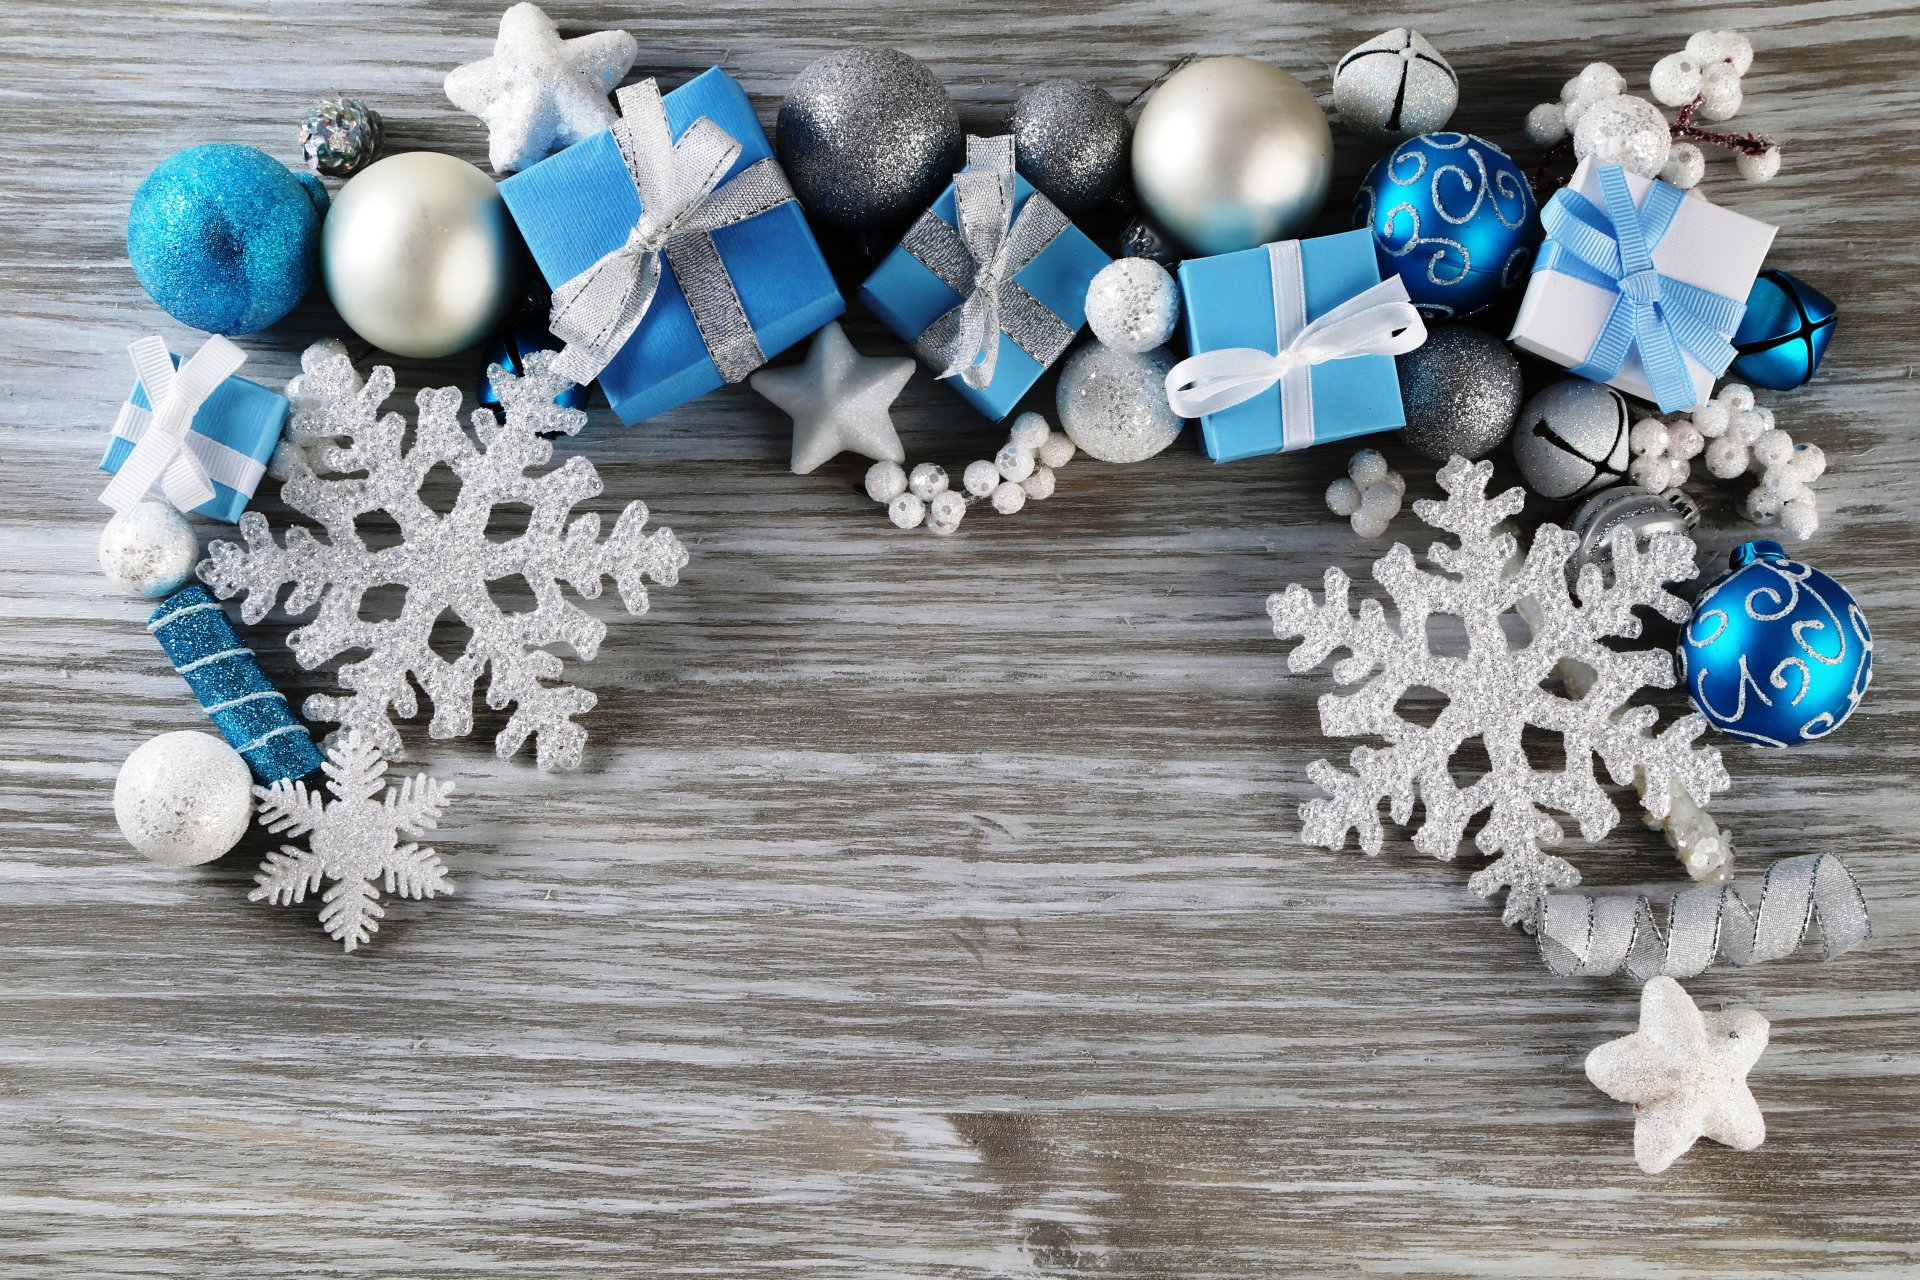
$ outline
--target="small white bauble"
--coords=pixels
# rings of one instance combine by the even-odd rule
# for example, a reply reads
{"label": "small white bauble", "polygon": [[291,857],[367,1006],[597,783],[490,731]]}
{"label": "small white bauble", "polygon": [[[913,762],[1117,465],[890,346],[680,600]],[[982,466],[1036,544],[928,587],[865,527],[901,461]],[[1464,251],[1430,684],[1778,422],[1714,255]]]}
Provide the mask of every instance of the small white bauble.
{"label": "small white bauble", "polygon": [[122,590],[153,600],[169,595],[191,581],[199,552],[198,539],[186,518],[165,501],[144,500],[108,520],[99,542],[99,560],[102,570]]}
{"label": "small white bauble", "polygon": [[1340,517],[1350,517],[1360,509],[1362,497],[1361,491],[1357,483],[1351,477],[1341,477],[1330,483],[1325,496],[1330,512]]}
{"label": "small white bauble", "polygon": [[992,462],[984,460],[977,460],[968,464],[963,475],[963,485],[967,492],[976,497],[988,497],[1002,480],[999,472]]}
{"label": "small white bauble", "polygon": [[944,489],[927,504],[926,522],[929,530],[937,534],[950,534],[956,530],[966,513],[966,501],[960,494],[950,489]]}
{"label": "small white bauble", "polygon": [[1649,87],[1657,102],[1670,107],[1681,107],[1699,94],[1702,78],[1702,67],[1699,59],[1683,51],[1668,55],[1657,62],[1650,72]]}
{"label": "small white bauble", "polygon": [[1700,104],[1698,114],[1701,119],[1718,122],[1730,119],[1737,114],[1743,103],[1743,91],[1739,77],[1728,64],[1711,65],[1704,70],[1699,94]]}
{"label": "small white bauble", "polygon": [[927,513],[926,503],[914,493],[904,491],[895,495],[889,502],[888,513],[890,519],[898,528],[907,529],[917,527],[925,520]]}
{"label": "small white bauble", "polygon": [[1667,161],[1672,141],[1668,123],[1656,105],[1644,99],[1623,94],[1601,100],[1582,113],[1572,132],[1575,157],[1598,164],[1620,164],[1633,173],[1650,178],[1657,176]]}
{"label": "small white bauble", "polygon": [[167,866],[185,866],[208,862],[228,852],[242,838],[253,815],[250,771],[241,756],[222,739],[202,732],[180,731],[158,735],[135,750],[121,766],[114,791],[114,813],[123,836],[142,855]]}
{"label": "small white bauble", "polygon": [[1564,83],[1561,92],[1561,100],[1565,103],[1597,100],[1624,93],[1627,86],[1625,78],[1611,64],[1596,62],[1589,65]]}
{"label": "small white bauble", "polygon": [[1086,318],[1096,340],[1120,350],[1139,353],[1161,346],[1172,337],[1180,312],[1179,291],[1173,278],[1163,265],[1146,258],[1121,258],[1101,269],[1089,284],[1086,299]]}
{"label": "small white bauble", "polygon": [[1525,129],[1530,140],[1541,146],[1551,146],[1564,140],[1567,136],[1564,103],[1543,103],[1533,107],[1526,118]]}
{"label": "small white bauble", "polygon": [[1036,456],[1039,463],[1044,466],[1056,469],[1064,466],[1071,461],[1077,451],[1076,447],[1070,438],[1063,432],[1054,432],[1039,449]]}
{"label": "small white bauble", "polygon": [[1145,353],[1128,353],[1095,342],[1082,347],[1068,358],[1057,387],[1057,408],[1063,428],[1079,449],[1099,460],[1114,463],[1134,463],[1159,454],[1177,438],[1185,424],[1168,403],[1164,381],[1176,360],[1164,347]]}
{"label": "small white bauble", "polygon": [[1029,411],[1020,415],[1015,421],[1009,433],[1009,443],[1026,452],[1035,453],[1043,449],[1053,434],[1044,417],[1039,413]]}
{"label": "small white bauble", "polygon": [[1003,515],[1017,514],[1024,506],[1027,500],[1027,495],[1022,485],[1010,480],[1002,483],[994,490],[991,500],[996,511]]}
{"label": "small white bauble", "polygon": [[1027,498],[1034,501],[1044,500],[1052,496],[1056,487],[1056,474],[1051,468],[1040,466],[1020,485]]}
{"label": "small white bauble", "polygon": [[1781,162],[1781,151],[1777,145],[1757,155],[1750,155],[1743,152],[1736,155],[1736,169],[1745,180],[1756,183],[1769,181],[1778,174]]}
{"label": "small white bauble", "polygon": [[943,468],[931,463],[923,463],[915,466],[909,476],[908,487],[912,494],[925,502],[929,502],[939,494],[949,489],[949,479]]}
{"label": "small white bauble", "polygon": [[995,469],[1005,480],[1017,483],[1031,475],[1036,464],[1034,454],[1023,449],[1016,443],[1010,442],[999,450],[994,460]]}
{"label": "small white bauble", "polygon": [[1695,143],[1682,141],[1671,143],[1668,158],[1659,175],[1661,180],[1683,189],[1689,189],[1697,186],[1705,175],[1705,155]]}
{"label": "small white bauble", "polygon": [[885,460],[874,463],[865,475],[865,489],[870,499],[883,504],[891,502],[906,491],[908,482],[905,470],[897,463]]}

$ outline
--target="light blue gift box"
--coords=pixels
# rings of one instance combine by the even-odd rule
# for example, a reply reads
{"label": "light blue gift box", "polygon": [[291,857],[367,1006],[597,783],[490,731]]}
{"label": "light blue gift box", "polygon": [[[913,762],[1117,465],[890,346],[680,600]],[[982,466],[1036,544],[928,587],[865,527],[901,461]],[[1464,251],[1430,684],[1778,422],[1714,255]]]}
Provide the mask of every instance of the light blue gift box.
{"label": "light blue gift box", "polygon": [[[863,284],[858,297],[897,335],[911,345],[935,320],[965,300],[903,245],[895,247]],[[1094,275],[1112,260],[1082,232],[1070,223],[1012,279],[1075,332],[1084,325],[1086,290]],[[1038,379],[1046,368],[1002,331],[993,378],[985,388],[975,389],[957,375],[944,381],[991,421],[1003,419]],[[930,208],[934,215],[951,225],[957,225],[954,190],[951,182]],[[1036,192],[1025,179],[1015,175],[1015,218]]]}
{"label": "light blue gift box", "polygon": [[[626,242],[643,209],[614,135],[607,129],[501,182],[501,193],[547,283],[556,289]],[[770,359],[841,315],[846,307],[797,201],[788,201],[744,221],[710,233],[763,354]],[[725,380],[711,358],[670,264],[663,260],[659,289],[641,324],[597,379],[613,411],[630,426],[720,388]],[[744,91],[716,66],[663,97],[666,118],[676,140],[700,117],[708,118],[741,144],[740,154],[722,181],[774,154]]]}
{"label": "light blue gift box", "polygon": [[[252,498],[285,426],[290,406],[286,396],[238,376],[229,376],[205,401],[194,416],[188,448],[194,450],[209,471],[215,496],[195,509],[198,514],[235,524]],[[116,475],[136,446],[130,438],[113,436],[98,469]],[[137,381],[127,400],[139,409],[153,409],[143,385]],[[172,359],[177,369],[181,362],[176,355]]]}
{"label": "light blue gift box", "polygon": [[[1178,272],[1183,298],[1184,323],[1191,353],[1249,347],[1273,353],[1278,345],[1272,272],[1268,250],[1264,247],[1182,262]],[[1364,355],[1313,365],[1309,371],[1314,417],[1311,443],[1318,444],[1396,429],[1405,423],[1394,357],[1386,355]],[[1368,232],[1359,230],[1299,241],[1306,318],[1309,322],[1382,281],[1382,273]],[[1200,419],[1205,451],[1219,463],[1285,451],[1280,390],[1276,385],[1243,402]]]}

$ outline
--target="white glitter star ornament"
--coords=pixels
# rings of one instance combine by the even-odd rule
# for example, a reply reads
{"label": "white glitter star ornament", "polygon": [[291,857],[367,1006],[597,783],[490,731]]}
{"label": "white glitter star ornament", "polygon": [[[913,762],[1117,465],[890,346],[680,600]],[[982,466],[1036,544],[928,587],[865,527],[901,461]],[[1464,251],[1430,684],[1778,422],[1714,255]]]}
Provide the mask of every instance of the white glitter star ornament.
{"label": "white glitter star ornament", "polygon": [[1639,1031],[1596,1047],[1585,1060],[1588,1079],[1606,1095],[1635,1107],[1635,1157],[1643,1171],[1653,1175],[1664,1171],[1702,1136],[1740,1151],[1761,1146],[1766,1132],[1764,1118],[1747,1084],[1747,1075],[1769,1043],[1769,1022],[1750,1007],[1703,1014],[1683,987],[1671,977],[1657,976],[1642,989]]}
{"label": "white glitter star ornament", "polygon": [[906,456],[890,417],[890,406],[912,374],[916,362],[909,358],[866,357],[855,350],[837,322],[830,322],[816,334],[803,363],[781,368],[762,368],[748,378],[752,388],[794,419],[791,464],[793,474],[809,474],[841,452],[851,451],[877,461],[902,462]]}
{"label": "white glitter star ornament", "polygon": [[248,899],[282,905],[298,904],[328,881],[334,882],[322,895],[320,923],[349,953],[370,940],[384,914],[379,892],[417,899],[454,892],[444,864],[432,848],[399,841],[401,836],[420,836],[434,829],[454,786],[419,773],[397,787],[385,785],[386,762],[377,748],[356,732],[330,747],[324,769],[331,801],[299,782],[282,778],[269,788],[255,786],[260,824],[276,834],[310,837],[306,849],[289,844],[267,855]]}
{"label": "white glitter star ornament", "polygon": [[[1627,704],[1641,689],[1673,686],[1673,659],[1664,649],[1614,649],[1606,641],[1640,634],[1636,608],[1647,607],[1680,622],[1690,609],[1662,585],[1694,576],[1693,543],[1678,533],[1659,533],[1641,549],[1627,530],[1614,539],[1611,582],[1589,563],[1569,593],[1567,566],[1578,539],[1555,524],[1541,525],[1523,561],[1514,534],[1498,527],[1524,505],[1522,489],[1485,497],[1493,465],[1455,458],[1437,474],[1448,499],[1413,504],[1421,520],[1456,537],[1459,545],[1432,544],[1426,557],[1441,573],[1422,571],[1405,544],[1396,544],[1371,570],[1395,603],[1400,620],[1391,624],[1377,599],[1348,609],[1349,578],[1337,568],[1325,571],[1323,605],[1299,584],[1268,598],[1276,637],[1301,639],[1288,658],[1290,671],[1306,672],[1341,647],[1351,652],[1331,667],[1336,684],[1362,686],[1353,694],[1326,694],[1318,701],[1322,731],[1329,736],[1378,737],[1389,745],[1355,747],[1348,772],[1319,759],[1308,776],[1328,794],[1302,806],[1304,841],[1338,850],[1352,831],[1368,855],[1382,848],[1381,801],[1396,824],[1409,824],[1416,799],[1425,811],[1413,847],[1444,861],[1454,857],[1471,819],[1488,814],[1474,843],[1497,860],[1471,877],[1468,887],[1483,897],[1507,889],[1504,921],[1535,928],[1548,891],[1580,882],[1574,866],[1546,850],[1565,836],[1550,810],[1573,816],[1585,840],[1598,841],[1618,823],[1620,812],[1593,776],[1597,756],[1616,785],[1645,782],[1647,812],[1664,817],[1675,784],[1701,806],[1730,783],[1717,749],[1692,745],[1707,726],[1693,713],[1653,734],[1657,709]],[[1560,736],[1565,756],[1561,767],[1535,769],[1521,744],[1529,726]],[[1463,655],[1435,653],[1429,645],[1429,618],[1458,617],[1467,637]],[[1585,696],[1573,697],[1547,683],[1562,658],[1596,673]],[[1430,724],[1402,715],[1399,704],[1410,690],[1437,690],[1447,702]],[[1457,749],[1478,737],[1489,760],[1464,787],[1449,767]],[[1530,635],[1515,606],[1532,600],[1540,616]]]}
{"label": "white glitter star ornament", "polygon": [[[582,456],[540,473],[554,451],[545,434],[574,435],[587,415],[553,402],[569,384],[551,370],[552,352],[528,356],[524,377],[492,365],[488,373],[505,414],[474,410],[471,436],[457,419],[462,395],[453,387],[423,390],[413,433],[399,413],[379,411],[395,384],[391,368],[375,366],[361,385],[344,354],[307,365],[294,435],[321,450],[317,468],[296,457],[281,496],[288,506],[320,523],[325,537],[294,527],[277,543],[262,514],[248,511],[238,525],[244,544],[215,542],[198,572],[222,599],[245,593],[243,620],[261,622],[287,588],[285,608],[294,615],[319,607],[313,621],[288,633],[288,644],[308,670],[349,653],[365,654],[336,672],[345,695],[315,694],[303,704],[307,716],[357,730],[391,759],[402,755],[395,719],[418,715],[416,687],[432,701],[431,737],[452,739],[472,732],[475,687],[485,675],[487,706],[513,713],[495,739],[496,754],[507,759],[532,735],[540,768],[577,766],[587,734],[573,719],[595,705],[594,693],[558,681],[563,660],[544,646],[565,643],[584,661],[593,660],[606,625],[565,598],[562,585],[591,600],[610,575],[629,614],[648,610],[647,580],[672,586],[688,555],[669,529],[645,532],[645,503],[629,503],[603,542],[599,514],[570,515],[574,506],[603,492],[597,470]],[[419,492],[429,473],[442,466],[458,480],[458,495],[444,513],[428,505]],[[464,647],[447,657],[431,643],[438,621],[448,615],[467,629]],[[390,517],[400,536],[368,545],[357,522],[378,512]],[[531,595],[531,608],[504,608],[496,581],[513,597]]]}
{"label": "white glitter star ornament", "polygon": [[503,14],[492,57],[456,68],[445,79],[445,93],[457,108],[481,118],[488,125],[490,162],[497,173],[512,173],[612,125],[618,116],[608,97],[637,59],[637,40],[625,31],[602,31],[563,41],[550,17],[534,3],[516,3]]}

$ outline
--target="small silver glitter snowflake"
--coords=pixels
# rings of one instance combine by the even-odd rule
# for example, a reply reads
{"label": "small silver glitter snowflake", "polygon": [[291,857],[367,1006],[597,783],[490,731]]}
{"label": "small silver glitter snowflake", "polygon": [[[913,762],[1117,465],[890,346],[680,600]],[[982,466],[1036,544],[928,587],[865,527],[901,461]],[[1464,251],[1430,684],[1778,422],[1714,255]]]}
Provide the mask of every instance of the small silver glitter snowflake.
{"label": "small silver glitter snowflake", "polygon": [[[475,685],[486,675],[488,707],[514,712],[495,740],[497,755],[508,758],[533,734],[541,768],[577,766],[587,734],[573,719],[595,705],[593,693],[562,682],[563,660],[544,646],[563,643],[588,662],[597,653],[606,625],[563,597],[562,585],[591,600],[611,576],[630,614],[648,609],[647,580],[672,586],[688,555],[669,529],[643,532],[649,512],[642,501],[629,503],[604,542],[598,514],[569,515],[575,505],[602,492],[593,464],[578,455],[548,472],[527,474],[551,460],[552,445],[541,433],[575,434],[586,413],[553,403],[566,385],[544,352],[527,357],[525,376],[515,377],[496,365],[488,371],[505,414],[474,410],[471,436],[457,420],[461,397],[452,387],[421,391],[412,439],[400,414],[378,410],[395,385],[390,368],[375,366],[362,385],[344,354],[321,359],[306,367],[292,436],[320,454],[316,464],[295,457],[281,495],[289,506],[321,523],[326,540],[294,527],[277,543],[263,516],[249,511],[238,524],[245,545],[216,541],[198,572],[223,599],[245,592],[243,619],[257,624],[287,589],[286,611],[318,614],[287,637],[296,658],[309,670],[352,651],[366,654],[337,671],[345,695],[315,694],[303,706],[309,716],[361,731],[389,758],[402,755],[394,719],[418,715],[415,686],[432,701],[431,737],[452,738],[472,732]],[[447,513],[435,511],[420,498],[422,482],[439,465],[459,480],[458,496]],[[369,546],[356,522],[382,512],[398,526],[398,545]],[[458,656],[445,658],[429,642],[444,616],[470,632]],[[532,608],[508,611],[491,584],[530,591]],[[397,616],[380,618],[382,598],[393,587],[405,595]],[[514,527],[489,530],[499,507],[512,505]]]}
{"label": "small silver glitter snowflake", "polygon": [[[1415,503],[1414,510],[1424,522],[1457,537],[1458,545],[1432,544],[1426,557],[1441,573],[1421,571],[1405,544],[1396,544],[1371,570],[1395,603],[1399,623],[1390,623],[1379,600],[1348,609],[1349,577],[1330,567],[1324,577],[1324,605],[1297,584],[1267,601],[1276,637],[1301,639],[1287,660],[1295,673],[1317,666],[1339,647],[1350,652],[1331,667],[1338,685],[1364,685],[1351,695],[1325,694],[1319,702],[1322,731],[1329,736],[1374,736],[1389,745],[1353,749],[1349,772],[1316,760],[1308,776],[1328,794],[1303,805],[1304,841],[1338,850],[1352,831],[1368,855],[1381,850],[1380,802],[1396,824],[1409,825],[1416,799],[1425,810],[1414,848],[1443,860],[1453,858],[1472,819],[1488,814],[1474,842],[1496,860],[1471,878],[1468,886],[1483,897],[1507,889],[1504,920],[1535,928],[1547,891],[1580,882],[1573,865],[1546,851],[1565,835],[1552,810],[1572,816],[1588,842],[1605,837],[1621,815],[1593,774],[1596,756],[1619,786],[1644,779],[1648,812],[1663,817],[1674,784],[1702,806],[1730,783],[1717,749],[1692,745],[1707,726],[1696,713],[1653,733],[1657,709],[1627,704],[1641,689],[1673,686],[1673,661],[1664,649],[1612,649],[1604,641],[1638,636],[1640,606],[1683,621],[1689,608],[1663,585],[1693,576],[1693,545],[1679,533],[1657,533],[1642,551],[1629,533],[1614,540],[1611,582],[1591,563],[1582,568],[1570,594],[1566,570],[1577,540],[1555,524],[1541,525],[1523,561],[1514,534],[1498,527],[1524,505],[1521,489],[1485,497],[1493,465],[1454,458],[1437,476],[1449,499]],[[1531,726],[1561,737],[1564,764],[1537,770],[1523,749],[1522,734]],[[1466,654],[1447,657],[1429,647],[1429,618],[1458,617],[1466,632]],[[1591,689],[1581,698],[1547,687],[1556,663],[1566,658],[1595,672]],[[1462,787],[1449,766],[1457,749],[1478,737],[1489,760],[1484,774]],[[1398,704],[1415,688],[1439,691],[1447,702],[1431,725],[1404,717]],[[1515,613],[1515,644],[1502,623],[1523,599],[1539,610],[1530,640]]]}
{"label": "small silver glitter snowflake", "polygon": [[386,761],[377,747],[353,731],[330,749],[324,766],[333,800],[327,801],[300,782],[286,779],[253,790],[259,801],[258,821],[275,834],[310,835],[306,850],[290,844],[267,855],[248,899],[282,905],[301,903],[327,881],[335,882],[322,894],[321,925],[350,952],[369,941],[384,916],[379,891],[419,900],[454,891],[444,864],[433,848],[399,841],[401,836],[419,836],[433,830],[454,787],[421,773],[394,787],[385,784]]}

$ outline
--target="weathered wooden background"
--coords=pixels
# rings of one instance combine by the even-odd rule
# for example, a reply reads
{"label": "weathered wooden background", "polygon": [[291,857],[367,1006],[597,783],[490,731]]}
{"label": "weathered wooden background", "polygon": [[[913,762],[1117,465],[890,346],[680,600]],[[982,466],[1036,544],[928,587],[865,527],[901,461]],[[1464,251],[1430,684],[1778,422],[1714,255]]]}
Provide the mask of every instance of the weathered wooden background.
{"label": "weathered wooden background", "polygon": [[[1772,259],[1830,290],[1844,310],[1836,351],[1815,386],[1768,402],[1834,461],[1809,558],[1859,589],[1880,641],[1874,693],[1833,742],[1784,754],[1730,749],[1737,786],[1718,807],[1751,868],[1809,849],[1844,852],[1876,909],[1877,939],[1829,966],[1817,954],[1692,982],[1701,1000],[1754,1002],[1775,1024],[1754,1082],[1771,1134],[1751,1155],[1703,1144],[1662,1179],[1632,1165],[1630,1116],[1583,1080],[1581,1056],[1634,1021],[1625,981],[1558,981],[1463,883],[1471,867],[1415,857],[1402,836],[1376,861],[1296,843],[1323,675],[1289,678],[1261,610],[1266,591],[1375,556],[1320,504],[1338,451],[1213,467],[1188,442],[1130,469],[1076,461],[1053,499],[1010,521],[977,512],[953,541],[894,530],[857,490],[858,460],[792,477],[782,417],[739,387],[627,432],[601,409],[576,443],[607,479],[606,510],[639,495],[690,545],[693,563],[645,620],[620,620],[582,682],[600,692],[585,771],[559,778],[491,758],[488,739],[412,745],[462,792],[442,836],[460,896],[394,910],[373,948],[344,959],[303,910],[246,903],[258,840],[215,866],[172,872],[130,854],[109,811],[116,766],[146,736],[205,723],[140,622],[95,570],[97,455],[127,380],[125,342],[147,330],[192,342],[142,296],[122,253],[125,207],[144,171],[178,146],[232,139],[293,159],[293,125],[321,94],[357,93],[385,112],[393,144],[485,160],[485,132],[442,98],[444,72],[487,52],[499,11],[484,3],[0,2],[0,553],[0,724],[0,1271],[9,1276],[686,1276],[1913,1275],[1920,1270],[1920,978],[1914,834],[1916,469],[1916,9],[1872,0],[1739,7],[1663,3],[1386,5],[1132,2],[555,5],[569,32],[625,24],[668,85],[716,61],[741,78],[768,121],[797,70],[845,40],[895,43],[932,63],[980,129],[1035,79],[1072,71],[1128,98],[1183,52],[1243,52],[1277,61],[1324,93],[1331,62],[1374,31],[1411,19],[1452,58],[1466,85],[1457,123],[1522,149],[1523,113],[1595,57],[1635,77],[1700,26],[1745,28],[1759,49],[1741,122],[1786,140],[1783,175],[1752,188],[1715,160],[1711,193],[1782,227]],[[962,465],[1003,438],[920,373],[898,412],[912,457]],[[1576,858],[1596,884],[1672,884],[1677,865],[1632,821]],[[276,385],[335,320],[321,299],[246,345],[252,376]],[[401,364],[402,409],[420,386],[472,382],[473,359]],[[269,667],[301,694],[326,684],[294,669],[276,625],[255,635]],[[1714,501],[1702,562],[1754,531]],[[1342,137],[1332,230],[1370,149]],[[849,324],[868,351],[891,346],[870,319]]]}

